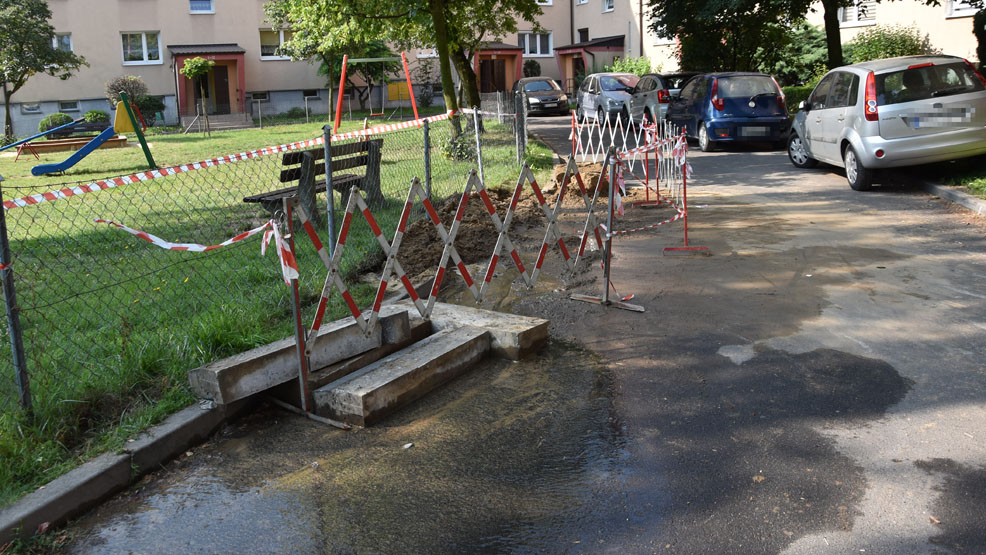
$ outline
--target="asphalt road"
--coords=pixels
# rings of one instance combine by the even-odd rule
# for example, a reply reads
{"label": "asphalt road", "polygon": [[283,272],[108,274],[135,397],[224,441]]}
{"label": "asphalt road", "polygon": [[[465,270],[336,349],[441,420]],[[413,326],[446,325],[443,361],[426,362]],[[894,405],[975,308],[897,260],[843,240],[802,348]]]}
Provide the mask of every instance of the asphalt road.
{"label": "asphalt road", "polygon": [[[514,311],[550,318],[553,346],[532,361],[487,364],[374,428],[346,434],[271,409],[247,419],[76,524],[71,552],[276,551],[337,552],[836,553],[985,553],[986,538],[986,221],[921,192],[894,173],[870,193],[856,193],[834,168],[796,170],[782,152],[753,147],[712,153],[690,152],[695,174],[689,184],[689,241],[709,248],[710,256],[662,256],[662,247],[681,245],[683,229],[676,224],[619,239],[613,252],[613,283],[647,311],[635,313],[567,300],[569,292],[600,293],[598,279],[550,280],[531,293],[510,285],[503,287]],[[533,119],[531,129],[564,151],[568,144],[567,118]],[[625,223],[665,217],[635,207]]]}

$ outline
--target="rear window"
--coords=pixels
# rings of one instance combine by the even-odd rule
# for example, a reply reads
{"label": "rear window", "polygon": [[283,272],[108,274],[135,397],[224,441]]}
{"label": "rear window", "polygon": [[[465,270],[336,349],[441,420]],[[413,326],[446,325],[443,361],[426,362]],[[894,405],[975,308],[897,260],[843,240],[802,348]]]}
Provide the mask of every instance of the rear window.
{"label": "rear window", "polygon": [[530,92],[549,91],[556,90],[560,90],[558,86],[552,81],[532,81],[534,82],[529,82],[524,85],[524,90]]}
{"label": "rear window", "polygon": [[738,76],[718,78],[718,93],[721,98],[749,98],[754,96],[763,94],[778,95],[780,94],[775,83],[770,76]]}
{"label": "rear window", "polygon": [[636,76],[630,75],[624,76],[601,76],[599,80],[602,90],[607,91],[619,91],[634,87],[640,79]]}
{"label": "rear window", "polygon": [[875,82],[878,105],[886,105],[934,98],[985,90],[983,84],[964,61],[930,66],[916,67],[875,75]]}

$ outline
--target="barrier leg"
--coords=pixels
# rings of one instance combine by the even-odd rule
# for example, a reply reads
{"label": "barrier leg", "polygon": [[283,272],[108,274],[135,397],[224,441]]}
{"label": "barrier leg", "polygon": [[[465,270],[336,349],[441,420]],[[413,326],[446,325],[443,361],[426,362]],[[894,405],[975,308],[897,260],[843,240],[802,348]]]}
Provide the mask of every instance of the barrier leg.
{"label": "barrier leg", "polygon": [[[308,373],[309,360],[306,354],[305,337],[305,329],[301,320],[300,296],[298,278],[293,278],[291,282],[292,292],[292,307],[296,340],[296,349],[299,365],[299,371],[298,378],[299,382],[300,408],[306,413],[310,412],[309,407],[309,396]],[[294,198],[283,198],[283,207],[287,228],[287,233],[286,237],[292,254],[296,253],[293,235],[293,218]]]}

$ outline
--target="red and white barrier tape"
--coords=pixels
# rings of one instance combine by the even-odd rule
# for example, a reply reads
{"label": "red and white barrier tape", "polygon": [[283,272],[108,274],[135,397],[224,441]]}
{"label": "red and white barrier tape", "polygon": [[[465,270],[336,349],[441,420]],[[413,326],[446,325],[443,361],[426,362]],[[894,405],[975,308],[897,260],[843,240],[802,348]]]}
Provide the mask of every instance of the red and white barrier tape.
{"label": "red and white barrier tape", "polygon": [[[187,164],[182,164],[93,182],[86,184],[3,201],[3,206],[5,210],[36,205],[44,202],[73,197],[89,193],[174,175],[255,158],[272,154],[316,146],[324,144],[324,137],[319,137],[314,139],[267,147],[251,151],[238,153]],[[430,122],[448,119],[454,112],[440,115],[360,130],[331,136],[330,141],[345,140],[379,134],[418,126],[426,120]]]}
{"label": "red and white barrier tape", "polygon": [[281,265],[283,276],[286,284],[290,284],[290,279],[298,279],[298,266],[293,254],[287,247],[274,220],[270,220],[260,226],[240,234],[216,245],[204,245],[193,243],[177,243],[167,241],[149,233],[131,228],[110,220],[94,219],[95,223],[105,223],[120,229],[159,247],[166,250],[196,252],[206,252],[218,249],[244,240],[263,231],[264,235],[261,247],[261,255],[265,254],[268,243],[273,238]]}

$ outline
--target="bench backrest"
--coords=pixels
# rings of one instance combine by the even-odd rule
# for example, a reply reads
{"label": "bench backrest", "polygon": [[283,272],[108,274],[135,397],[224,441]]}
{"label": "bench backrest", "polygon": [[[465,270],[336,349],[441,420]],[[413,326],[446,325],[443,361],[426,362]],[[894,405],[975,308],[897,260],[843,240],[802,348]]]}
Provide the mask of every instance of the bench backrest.
{"label": "bench backrest", "polygon": [[[368,140],[338,145],[331,145],[333,174],[346,170],[361,167],[367,167],[369,171],[374,168],[378,174],[379,169],[380,155],[383,139]],[[284,154],[282,158],[282,169],[280,173],[279,182],[284,183],[298,181],[302,174],[301,163],[305,151],[291,151]],[[313,154],[315,161],[324,160],[325,153],[323,146],[306,150]],[[324,162],[315,163],[314,172],[315,177],[325,175],[325,166]]]}

